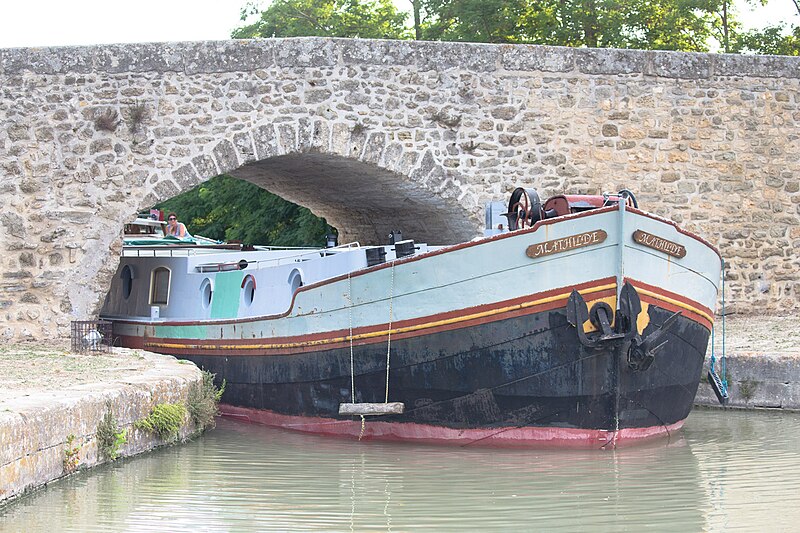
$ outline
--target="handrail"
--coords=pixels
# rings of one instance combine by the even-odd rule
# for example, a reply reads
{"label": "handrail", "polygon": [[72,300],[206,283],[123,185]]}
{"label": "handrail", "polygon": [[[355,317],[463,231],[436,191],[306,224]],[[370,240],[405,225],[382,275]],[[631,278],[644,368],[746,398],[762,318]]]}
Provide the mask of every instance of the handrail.
{"label": "handrail", "polygon": [[257,251],[286,250],[299,249],[304,250],[304,253],[290,255],[281,257],[262,259],[254,261],[247,261],[243,259],[236,261],[225,262],[207,263],[196,265],[195,269],[199,272],[215,272],[242,269],[242,262],[246,263],[245,268],[254,265],[256,269],[266,266],[278,266],[302,261],[304,257],[333,252],[347,251],[351,249],[360,249],[361,247],[357,241],[329,248],[280,248],[258,247]]}

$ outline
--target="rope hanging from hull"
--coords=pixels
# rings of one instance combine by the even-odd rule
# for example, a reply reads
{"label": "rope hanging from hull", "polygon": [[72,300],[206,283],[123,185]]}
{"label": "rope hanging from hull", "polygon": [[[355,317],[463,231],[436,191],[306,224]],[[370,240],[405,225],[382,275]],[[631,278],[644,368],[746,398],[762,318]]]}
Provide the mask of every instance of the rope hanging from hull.
{"label": "rope hanging from hull", "polygon": [[393,299],[395,276],[395,265],[393,261],[391,268],[391,281],[390,286],[389,309],[388,334],[386,362],[386,373],[385,396],[384,403],[388,403],[389,387],[390,356],[391,344],[391,337],[393,317]]}
{"label": "rope hanging from hull", "polygon": [[351,380],[351,402],[355,405],[355,394],[354,371],[353,339],[352,314],[353,303],[352,298],[352,287],[351,274],[348,270],[348,296],[347,296],[349,304],[348,308],[349,322],[349,344],[350,358]]}
{"label": "rope hanging from hull", "polygon": [[361,431],[359,441],[363,437],[365,426],[365,415],[403,414],[405,407],[402,402],[388,402],[390,369],[391,338],[393,319],[393,302],[395,278],[395,266],[392,262],[391,269],[391,278],[389,300],[389,315],[387,335],[386,372],[384,403],[356,403],[355,386],[355,371],[353,341],[352,310],[354,306],[352,295],[352,282],[350,273],[348,271],[348,301],[350,354],[351,386],[351,403],[339,403],[339,415],[357,415],[361,417]]}

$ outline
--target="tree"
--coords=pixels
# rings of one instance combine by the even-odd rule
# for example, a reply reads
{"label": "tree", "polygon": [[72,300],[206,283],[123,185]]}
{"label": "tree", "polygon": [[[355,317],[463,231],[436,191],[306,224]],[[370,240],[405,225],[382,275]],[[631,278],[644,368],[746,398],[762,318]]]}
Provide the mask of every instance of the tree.
{"label": "tree", "polygon": [[524,30],[531,42],[549,45],[651,49],[691,51],[706,51],[718,0],[654,0],[646,3],[636,0],[530,0],[531,9],[526,12]]}
{"label": "tree", "polygon": [[191,233],[219,240],[278,246],[321,245],[325,244],[325,234],[336,232],[325,220],[317,217],[307,209],[287,201],[251,183],[225,175],[221,175],[211,179],[195,188],[155,206],[167,212],[173,211],[179,214],[179,218],[185,222]]}
{"label": "tree", "polygon": [[519,43],[527,41],[522,22],[529,8],[529,0],[417,0],[414,6],[417,10],[420,2],[425,14],[425,19],[417,22],[419,15],[415,12],[416,32],[420,39],[496,43]]}
{"label": "tree", "polygon": [[[408,14],[399,11],[390,0],[274,0],[255,22],[232,31],[233,38],[318,36],[329,37],[354,37],[384,39],[410,38],[409,31],[404,24]],[[242,11],[243,21],[255,10],[251,7]]]}
{"label": "tree", "polygon": [[786,33],[786,27],[784,24],[769,26],[759,30],[754,30],[740,35],[735,44],[733,52],[750,52],[760,54],[775,55],[796,56],[800,55],[800,26],[796,26],[792,27],[789,33]]}
{"label": "tree", "polygon": [[[760,54],[796,56],[800,55],[800,27],[793,26],[787,29],[786,23],[779,23],[759,29],[749,31],[736,36],[731,46],[731,51],[739,53],[744,52],[750,52]],[[766,5],[768,0],[747,0],[751,5],[756,4]],[[793,0],[796,14],[800,15],[800,0]]]}

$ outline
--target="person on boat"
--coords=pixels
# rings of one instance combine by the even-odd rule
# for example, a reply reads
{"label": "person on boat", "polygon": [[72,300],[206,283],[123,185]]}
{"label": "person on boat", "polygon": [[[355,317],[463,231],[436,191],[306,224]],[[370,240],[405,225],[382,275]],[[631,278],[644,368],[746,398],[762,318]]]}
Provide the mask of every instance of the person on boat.
{"label": "person on boat", "polygon": [[184,238],[191,237],[185,225],[177,220],[177,215],[173,212],[174,213],[169,213],[167,219],[168,223],[166,228],[166,232],[168,236],[172,236],[180,238]]}

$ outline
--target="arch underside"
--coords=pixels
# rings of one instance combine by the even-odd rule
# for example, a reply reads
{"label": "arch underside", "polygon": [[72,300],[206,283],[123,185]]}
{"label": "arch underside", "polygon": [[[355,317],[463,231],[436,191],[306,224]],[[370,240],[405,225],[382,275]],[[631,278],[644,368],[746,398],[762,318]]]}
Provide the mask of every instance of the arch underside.
{"label": "arch underside", "polygon": [[403,238],[431,244],[452,244],[469,240],[481,233],[481,222],[476,215],[462,208],[456,200],[448,200],[427,186],[410,180],[406,177],[370,164],[333,155],[318,153],[300,153],[274,157],[245,165],[229,173],[235,177],[246,180],[299,205],[307,207],[315,214],[324,218],[340,231],[340,242],[358,241],[362,244],[385,244],[392,230],[402,230]]}

